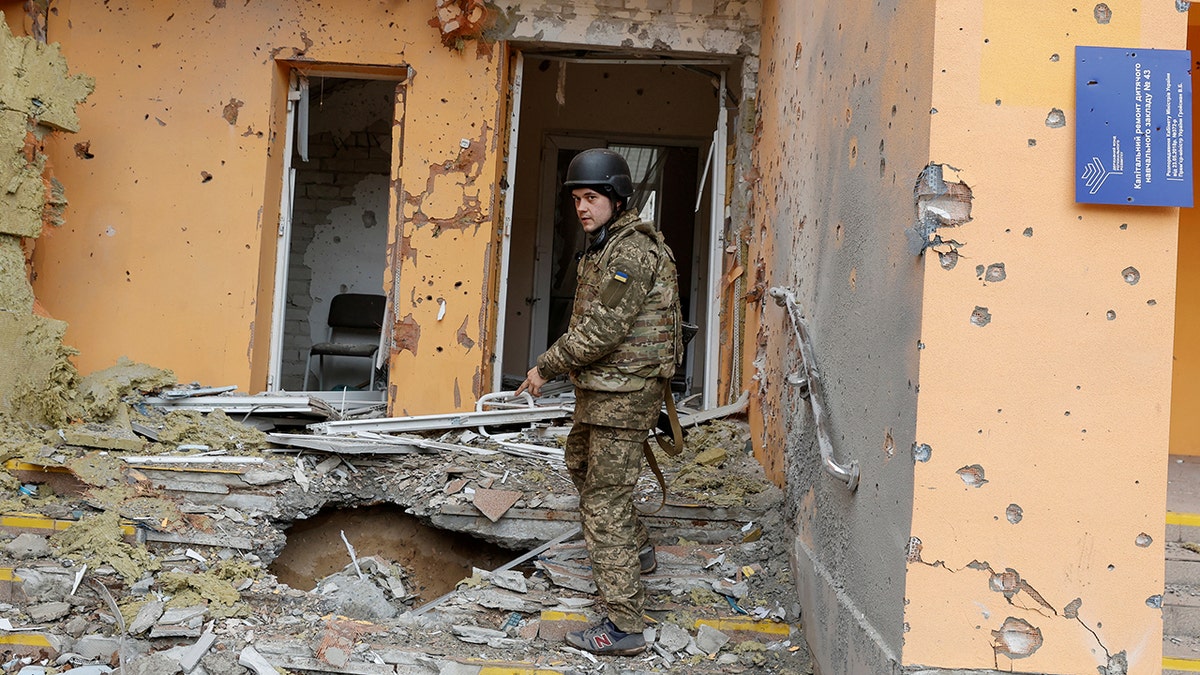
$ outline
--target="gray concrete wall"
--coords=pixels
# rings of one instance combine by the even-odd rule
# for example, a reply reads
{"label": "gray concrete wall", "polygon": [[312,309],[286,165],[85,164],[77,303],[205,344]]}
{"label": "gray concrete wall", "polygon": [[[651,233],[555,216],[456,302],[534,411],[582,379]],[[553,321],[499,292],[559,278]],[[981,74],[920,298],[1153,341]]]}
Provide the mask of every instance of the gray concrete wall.
{"label": "gray concrete wall", "polygon": [[489,38],[517,41],[536,41],[544,45],[559,44],[583,44],[591,46],[665,50],[666,51],[744,55],[757,53],[762,1],[758,0],[503,0],[496,3],[503,12],[501,19],[489,34]]}
{"label": "gray concrete wall", "polygon": [[806,633],[824,675],[894,671],[903,642],[905,551],[911,519],[922,259],[908,251],[905,231],[914,218],[913,185],[928,159],[934,3],[930,0],[874,3],[796,3],[779,0],[765,2],[756,136],[751,174],[755,276],[761,287],[782,286],[794,289],[810,327],[816,363],[822,377],[836,458],[859,463],[862,481],[854,494],[822,470],[813,422],[805,403],[784,378],[799,367],[795,336],[784,310],[765,298],[757,336],[747,335],[748,349],[757,344],[754,363],[770,442],[783,444],[790,517],[795,526],[794,562]]}

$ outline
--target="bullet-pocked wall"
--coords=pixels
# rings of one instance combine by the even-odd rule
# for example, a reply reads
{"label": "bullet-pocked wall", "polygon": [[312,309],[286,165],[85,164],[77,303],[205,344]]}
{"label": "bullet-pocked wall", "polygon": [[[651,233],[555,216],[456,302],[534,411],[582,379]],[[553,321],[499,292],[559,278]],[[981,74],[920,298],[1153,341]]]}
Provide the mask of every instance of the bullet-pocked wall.
{"label": "bullet-pocked wall", "polygon": [[[489,385],[500,235],[497,214],[501,133],[507,133],[505,39],[531,43],[745,55],[757,51],[758,2],[673,0],[669,1],[452,3],[446,7],[486,12],[440,23],[435,3],[337,2],[280,7],[192,0],[152,9],[117,1],[99,5],[65,1],[50,12],[50,38],[97,77],[97,93],[83,109],[80,136],[54,148],[52,158],[70,195],[67,223],[37,245],[35,291],[51,314],[70,323],[67,341],[81,349],[76,361],[84,373],[107,366],[122,355],[176,370],[180,379],[259,390],[266,385],[285,132],[287,77],[291,68],[333,63],[326,76],[367,64],[402,74],[395,115],[384,290],[392,297],[390,398],[395,414],[468,407]],[[477,27],[483,34],[457,35],[463,27]]]}
{"label": "bullet-pocked wall", "polygon": [[[464,343],[482,343],[496,167],[495,157],[502,70],[497,46],[468,40],[461,51],[442,44],[432,4],[383,2],[274,5],[192,1],[152,7],[126,3],[59,3],[50,18],[50,39],[61,41],[68,58],[86,64],[97,80],[97,94],[81,111],[82,129],[73,146],[58,147],[52,157],[72,195],[66,225],[38,243],[36,293],[52,314],[70,323],[67,341],[80,349],[78,364],[84,373],[108,365],[121,355],[175,369],[180,379],[259,390],[264,386],[269,332],[255,321],[269,323],[284,133],[282,118],[287,70],[278,60],[413,68],[403,115],[403,157],[393,157],[393,191],[400,191],[406,229],[395,265],[396,316],[412,328],[399,344],[410,356],[439,354],[437,368],[449,379],[412,377],[413,364],[392,364],[404,384],[402,397],[445,409],[457,402],[444,381],[470,382],[485,360]],[[419,302],[428,296],[454,299],[440,323],[436,302]]]}
{"label": "bullet-pocked wall", "polygon": [[[903,659],[906,666],[1050,673],[1159,673],[1161,668],[1163,543],[1178,213],[1177,209],[1075,204],[1075,45],[1177,49],[1185,46],[1186,3],[1127,0],[1075,4],[1020,0],[937,4],[930,160],[942,175],[917,193],[922,206],[938,212],[940,243],[926,251],[912,537],[909,545]],[[1137,284],[1130,284],[1130,267],[1139,271]]]}
{"label": "bullet-pocked wall", "polygon": [[[745,369],[753,378],[751,411],[766,432],[756,440],[769,465],[785,466],[790,519],[796,530],[793,558],[807,637],[824,674],[884,672],[887,663],[898,662],[903,639],[904,559],[913,496],[911,448],[916,420],[918,343],[923,263],[910,249],[905,231],[914,222],[913,183],[928,160],[933,1],[835,4],[779,2],[765,3],[757,127],[753,156],[749,279],[750,297]],[[822,470],[813,421],[800,389],[787,381],[801,367],[797,337],[786,309],[772,300],[772,287],[793,292],[810,333],[815,364],[821,375],[835,461],[858,464],[862,476],[856,492]]]}

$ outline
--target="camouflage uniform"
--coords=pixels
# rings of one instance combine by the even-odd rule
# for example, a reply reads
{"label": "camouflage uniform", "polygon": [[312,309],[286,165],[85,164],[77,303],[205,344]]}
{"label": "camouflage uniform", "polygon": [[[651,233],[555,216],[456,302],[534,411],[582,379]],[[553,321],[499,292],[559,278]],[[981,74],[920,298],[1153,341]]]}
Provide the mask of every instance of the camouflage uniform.
{"label": "camouflage uniform", "polygon": [[648,535],[633,506],[633,490],[642,466],[642,443],[657,420],[665,387],[675,370],[677,355],[682,352],[676,267],[670,250],[652,224],[639,222],[636,213],[626,213],[608,226],[608,239],[584,254],[579,264],[575,300],[568,330],[536,361],[540,376],[549,379],[568,372],[576,387],[574,425],[567,439],[565,456],[568,469],[580,495],[580,515],[597,587],[609,607],[611,622],[624,633],[640,633],[644,628],[645,592],[640,580],[638,550],[648,542]]}

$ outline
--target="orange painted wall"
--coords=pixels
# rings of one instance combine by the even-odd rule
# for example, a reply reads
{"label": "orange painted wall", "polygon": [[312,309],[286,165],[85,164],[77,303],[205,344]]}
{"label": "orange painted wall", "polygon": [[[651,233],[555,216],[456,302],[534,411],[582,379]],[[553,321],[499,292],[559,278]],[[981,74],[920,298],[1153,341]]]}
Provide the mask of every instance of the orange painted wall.
{"label": "orange painted wall", "polygon": [[[391,363],[397,405],[412,412],[453,407],[470,398],[485,360],[480,346],[489,320],[483,308],[494,193],[501,65],[495,45],[477,51],[475,42],[460,53],[441,45],[430,5],[384,1],[280,5],[191,1],[152,6],[127,2],[58,2],[49,27],[72,65],[96,77],[96,92],[80,110],[82,130],[51,155],[70,201],[64,228],[50,232],[37,244],[35,292],[53,316],[70,322],[67,341],[81,350],[77,362],[83,373],[108,366],[121,355],[175,370],[180,380],[257,390],[265,384],[266,336],[262,303],[270,303],[281,156],[284,72],[276,58],[414,67],[416,74],[407,92],[403,161],[395,157],[405,218],[426,217],[400,234],[407,243],[399,264],[397,315],[411,316],[421,333]],[[431,298],[446,298],[448,310],[441,322]],[[432,357],[438,376],[430,377],[430,361],[419,362],[412,354]],[[462,138],[472,142],[469,152],[459,148]]]}
{"label": "orange painted wall", "polygon": [[[1179,245],[1175,311],[1174,365],[1171,406],[1170,450],[1172,454],[1200,455],[1200,415],[1195,414],[1200,408],[1200,265],[1196,264],[1200,257],[1200,207],[1180,209]],[[1200,7],[1189,10],[1188,45],[1194,55],[1200,53]],[[1193,83],[1193,114],[1200,112],[1200,103]],[[1200,195],[1200,176],[1194,176],[1194,189]],[[1193,137],[1193,157],[1200,157]]]}
{"label": "orange painted wall", "polygon": [[[958,168],[946,174],[972,190],[971,221],[942,235],[960,241],[958,264],[949,269],[927,254],[922,322],[917,441],[930,447],[929,459],[916,464],[905,612],[904,664],[1046,673],[1094,672],[1127,657],[1129,674],[1160,672],[1162,616],[1153,601],[1163,590],[1163,543],[1178,210],[1167,208],[1089,206],[1074,204],[1074,46],[1083,45],[1176,49],[1184,47],[1186,17],[1171,3],[1111,0],[1111,21],[1105,22],[1087,7],[1030,0],[986,0],[972,3],[939,2],[935,38],[931,161]],[[1122,271],[1131,266],[1140,271],[1139,284],[1127,284]],[[1057,109],[1067,124],[1048,124]],[[1005,646],[1023,642],[1026,654]]]}

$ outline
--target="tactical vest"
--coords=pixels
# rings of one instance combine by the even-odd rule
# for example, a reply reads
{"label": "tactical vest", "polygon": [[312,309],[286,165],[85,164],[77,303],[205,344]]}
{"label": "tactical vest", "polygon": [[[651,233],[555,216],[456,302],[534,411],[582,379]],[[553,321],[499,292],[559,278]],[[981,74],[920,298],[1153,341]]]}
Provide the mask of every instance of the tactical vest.
{"label": "tactical vest", "polygon": [[650,380],[672,378],[683,352],[676,266],[673,255],[660,232],[649,223],[636,221],[633,213],[621,218],[627,222],[614,232],[601,251],[583,256],[578,267],[578,283],[572,320],[587,313],[594,303],[602,302],[601,291],[608,278],[608,264],[614,252],[621,247],[644,245],[629,239],[636,237],[648,238],[648,248],[658,261],[652,287],[626,338],[610,353],[571,375],[577,386],[592,390],[614,392],[629,392],[644,388]]}

